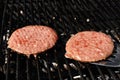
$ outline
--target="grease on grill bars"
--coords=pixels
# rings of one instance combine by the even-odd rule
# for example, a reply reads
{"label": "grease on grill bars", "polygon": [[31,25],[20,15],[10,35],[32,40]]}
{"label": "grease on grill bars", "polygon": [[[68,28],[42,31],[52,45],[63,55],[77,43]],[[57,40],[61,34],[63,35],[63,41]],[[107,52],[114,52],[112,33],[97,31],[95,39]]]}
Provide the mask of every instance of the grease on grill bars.
{"label": "grease on grill bars", "polygon": [[[0,21],[1,25],[0,30],[0,75],[1,79],[10,80],[119,80],[120,78],[120,68],[112,68],[97,66],[90,64],[85,64],[72,60],[71,60],[64,58],[65,49],[65,44],[69,37],[74,34],[78,32],[78,31],[89,30],[101,31],[111,35],[115,44],[119,46],[120,40],[119,41],[120,35],[120,17],[119,19],[120,13],[120,3],[119,1],[105,0],[104,1],[100,0],[74,0],[76,1],[70,0],[59,0],[61,1],[55,0],[51,1],[47,0],[33,0],[35,1],[29,0],[4,0],[1,4],[0,6],[2,6],[0,14],[1,19]],[[37,55],[37,59],[34,59],[33,55],[32,57],[31,55],[29,60],[27,57],[21,54],[18,54],[7,48],[7,44],[6,44],[9,38],[9,37],[13,31],[23,26],[29,25],[31,24],[38,24],[51,26],[58,33],[59,39],[55,47],[47,51],[42,54]]]}

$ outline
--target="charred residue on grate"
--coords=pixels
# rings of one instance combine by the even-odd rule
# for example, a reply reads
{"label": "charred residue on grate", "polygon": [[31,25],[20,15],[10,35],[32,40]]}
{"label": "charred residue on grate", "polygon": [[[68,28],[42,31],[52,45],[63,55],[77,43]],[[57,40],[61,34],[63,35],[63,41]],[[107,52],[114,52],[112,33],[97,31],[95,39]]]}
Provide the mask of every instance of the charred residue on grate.
{"label": "charred residue on grate", "polygon": [[[115,68],[101,67],[88,64],[84,64],[73,60],[67,59],[64,57],[65,51],[65,44],[69,37],[79,31],[90,30],[101,31],[106,33],[112,36],[115,43],[119,45],[120,39],[119,41],[120,36],[119,29],[120,21],[119,16],[120,12],[119,7],[120,9],[120,3],[119,1],[115,1],[109,0],[111,1],[103,0],[105,1],[100,0],[96,1],[97,0],[75,0],[77,1],[69,0],[71,1],[63,0],[58,1],[56,0],[51,1],[47,0],[46,1],[42,0],[33,0],[35,1],[29,0],[5,0],[4,2],[4,6],[2,16],[2,23],[0,29],[1,29],[0,42],[1,46],[0,64],[0,75],[4,75],[2,76],[7,80],[12,80],[10,79],[17,80],[49,80],[101,80],[108,80],[110,79],[115,80],[120,79],[120,70],[119,68]],[[57,43],[56,44],[52,49],[48,50],[41,54],[37,55],[36,59],[32,56],[31,55],[29,59],[25,56],[17,53],[9,49],[7,49],[7,44],[6,44],[9,38],[13,31],[17,29],[26,25],[30,25],[33,24],[37,24],[46,25],[51,27],[57,31],[59,38]]]}

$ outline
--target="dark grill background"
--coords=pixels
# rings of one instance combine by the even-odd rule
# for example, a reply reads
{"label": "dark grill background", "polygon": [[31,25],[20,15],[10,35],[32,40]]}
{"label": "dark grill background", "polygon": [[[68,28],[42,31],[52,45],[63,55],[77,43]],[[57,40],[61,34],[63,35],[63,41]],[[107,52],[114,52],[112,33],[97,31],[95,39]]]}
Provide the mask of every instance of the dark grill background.
{"label": "dark grill background", "polygon": [[[86,64],[64,58],[65,50],[65,44],[68,39],[71,35],[76,33],[79,31],[90,30],[101,31],[111,35],[116,43],[119,44],[120,32],[120,1],[118,0],[59,0],[61,1],[55,0],[5,0],[4,1],[0,1],[0,80],[120,80],[120,68],[114,68],[102,67],[89,64],[86,63]],[[18,54],[7,48],[7,43],[8,39],[13,31],[21,27],[28,25],[33,25],[31,24],[36,24],[45,25],[49,26],[56,30],[57,34],[58,32],[59,39],[55,47],[47,51],[42,54],[38,54],[36,60],[32,55],[28,60],[26,56]],[[77,76],[78,78],[75,77]]]}

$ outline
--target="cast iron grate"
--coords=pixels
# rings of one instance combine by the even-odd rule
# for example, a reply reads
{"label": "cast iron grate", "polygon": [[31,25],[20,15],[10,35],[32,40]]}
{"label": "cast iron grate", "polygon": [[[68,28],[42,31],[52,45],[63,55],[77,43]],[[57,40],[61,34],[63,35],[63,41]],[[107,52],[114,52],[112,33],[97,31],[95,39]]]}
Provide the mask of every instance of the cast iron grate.
{"label": "cast iron grate", "polygon": [[[2,20],[0,20],[1,25],[0,30],[0,78],[4,80],[120,80],[120,68],[112,68],[97,66],[89,64],[85,64],[72,60],[71,60],[64,58],[65,48],[65,44],[68,39],[71,35],[76,33],[79,31],[90,30],[101,31],[113,36],[113,40],[119,45],[120,41],[120,26],[120,8],[120,1],[114,0],[68,0],[50,0],[4,0],[1,4],[2,8],[0,8],[1,10],[1,16]],[[33,24],[47,25],[55,29],[58,34],[59,38],[58,43],[57,41],[56,46],[42,54],[38,54],[36,59],[31,55],[29,59],[25,56],[20,54],[18,54],[7,48],[7,42],[9,38],[9,37],[13,31],[19,28],[28,25],[30,25]]]}

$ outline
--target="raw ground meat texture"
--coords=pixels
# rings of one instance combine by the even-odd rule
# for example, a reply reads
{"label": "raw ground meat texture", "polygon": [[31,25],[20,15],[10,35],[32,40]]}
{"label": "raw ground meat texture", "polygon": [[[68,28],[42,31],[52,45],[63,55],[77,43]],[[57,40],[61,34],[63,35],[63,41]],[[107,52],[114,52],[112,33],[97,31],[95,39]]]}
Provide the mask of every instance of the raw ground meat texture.
{"label": "raw ground meat texture", "polygon": [[10,48],[15,51],[19,53],[25,54],[25,55],[29,56],[30,54],[34,54],[34,55],[38,53],[40,53],[48,49],[52,48],[55,44],[58,38],[58,37],[55,31],[51,28],[46,26],[36,25],[29,25],[31,26],[26,26],[22,28],[20,28],[14,31],[10,37],[8,43],[8,48]]}
{"label": "raw ground meat texture", "polygon": [[93,62],[105,59],[112,54],[113,48],[114,48],[114,44],[110,36],[106,35],[105,33],[93,31],[81,31],[83,32],[79,32],[73,36],[67,41],[66,46],[66,52],[65,57],[68,58],[83,62]]}

